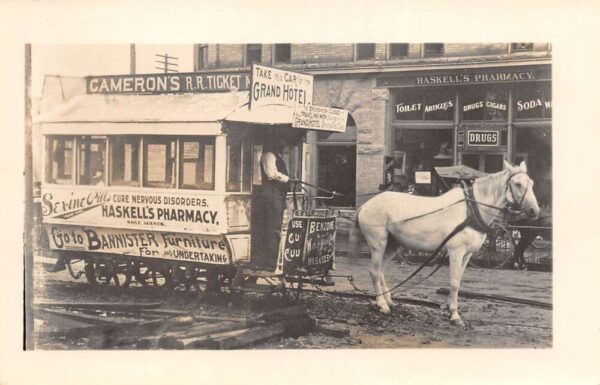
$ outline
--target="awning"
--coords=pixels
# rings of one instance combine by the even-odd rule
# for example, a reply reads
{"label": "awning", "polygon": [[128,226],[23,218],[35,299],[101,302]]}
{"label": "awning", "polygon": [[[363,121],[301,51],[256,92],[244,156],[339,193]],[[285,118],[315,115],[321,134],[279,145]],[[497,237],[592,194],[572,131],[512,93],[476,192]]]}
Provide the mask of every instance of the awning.
{"label": "awning", "polygon": [[433,167],[438,175],[443,178],[462,179],[466,179],[470,180],[489,175],[487,173],[474,169],[464,165],[456,165],[458,166],[440,167]]}
{"label": "awning", "polygon": [[282,105],[272,105],[262,106],[249,110],[248,105],[247,104],[238,108],[225,118],[225,121],[233,122],[268,125],[292,124],[293,120],[294,108],[290,106]]}
{"label": "awning", "polygon": [[85,134],[117,133],[122,134],[162,134],[168,133],[177,134],[214,135],[220,132],[221,120],[248,102],[248,92],[236,92],[188,94],[132,95],[77,95],[67,102],[58,106],[48,113],[37,117],[34,122],[42,125],[42,133]]}

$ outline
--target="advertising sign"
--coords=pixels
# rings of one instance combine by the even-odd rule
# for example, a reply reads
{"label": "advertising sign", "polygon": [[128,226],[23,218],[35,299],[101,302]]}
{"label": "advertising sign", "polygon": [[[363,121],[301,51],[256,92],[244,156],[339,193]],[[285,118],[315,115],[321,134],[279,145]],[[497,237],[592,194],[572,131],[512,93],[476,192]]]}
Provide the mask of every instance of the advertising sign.
{"label": "advertising sign", "polygon": [[250,109],[268,105],[284,105],[291,106],[308,104],[312,104],[313,86],[313,76],[254,64],[252,68],[252,75],[250,95]]}
{"label": "advertising sign", "polygon": [[138,257],[158,258],[165,259],[223,265],[230,264],[230,254],[225,239],[221,236],[133,230],[78,226],[52,225],[46,224],[45,226],[49,241],[50,248],[56,250],[90,251],[95,252],[126,255]]}
{"label": "advertising sign", "polygon": [[190,233],[219,234],[227,231],[227,217],[224,197],[190,193],[176,193],[137,191],[115,191],[112,186],[109,190],[90,187],[86,188],[69,189],[53,187],[45,187],[41,198],[43,219],[45,223],[141,229]]}
{"label": "advertising sign", "polygon": [[301,267],[307,268],[309,272],[319,271],[330,266],[333,261],[335,250],[335,243],[336,221],[334,217],[311,218],[305,217],[297,217],[292,219],[289,223],[286,235],[285,246],[283,251],[284,261],[283,268],[285,273],[289,273],[294,271]]}
{"label": "advertising sign", "polygon": [[416,171],[415,174],[415,183],[418,184],[430,184],[431,182],[431,172],[427,171]]}
{"label": "advertising sign", "polygon": [[472,130],[467,132],[467,146],[491,146],[498,147],[500,144],[500,135],[498,130]]}
{"label": "advertising sign", "polygon": [[296,105],[294,112],[292,127],[299,128],[339,132],[344,132],[345,130],[348,116],[348,110],[331,108],[306,104]]}
{"label": "advertising sign", "polygon": [[86,77],[86,89],[88,94],[144,94],[167,93],[199,93],[231,91],[232,89],[245,90],[250,90],[250,74],[245,72],[211,73],[207,74],[193,73],[158,74],[123,75],[93,76]]}
{"label": "advertising sign", "polygon": [[304,253],[306,234],[308,227],[308,218],[304,217],[302,218],[294,218],[289,222],[285,240],[285,245],[283,253],[284,265],[284,272],[291,272],[295,271],[302,266]]}

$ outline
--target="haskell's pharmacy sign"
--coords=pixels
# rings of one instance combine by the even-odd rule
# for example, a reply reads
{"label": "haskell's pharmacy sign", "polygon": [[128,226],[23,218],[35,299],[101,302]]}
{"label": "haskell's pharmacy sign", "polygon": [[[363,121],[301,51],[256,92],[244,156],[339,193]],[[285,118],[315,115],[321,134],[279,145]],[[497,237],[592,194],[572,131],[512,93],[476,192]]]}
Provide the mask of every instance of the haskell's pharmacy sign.
{"label": "haskell's pharmacy sign", "polygon": [[469,69],[443,70],[436,72],[431,71],[416,73],[406,72],[393,76],[387,75],[383,75],[377,79],[377,87],[384,87],[444,86],[449,85],[461,85],[511,82],[526,82],[547,80],[551,80],[550,66],[520,66],[522,67]]}
{"label": "haskell's pharmacy sign", "polygon": [[254,64],[252,68],[252,81],[250,95],[250,109],[268,105],[285,105],[290,106],[312,104],[313,86],[313,76]]}
{"label": "haskell's pharmacy sign", "polygon": [[249,90],[251,81],[249,72],[228,72],[226,73],[208,73],[204,74],[196,73],[156,74],[126,75],[92,76],[86,77],[87,94],[142,94],[165,93],[193,93],[229,91],[233,89],[240,90]]}

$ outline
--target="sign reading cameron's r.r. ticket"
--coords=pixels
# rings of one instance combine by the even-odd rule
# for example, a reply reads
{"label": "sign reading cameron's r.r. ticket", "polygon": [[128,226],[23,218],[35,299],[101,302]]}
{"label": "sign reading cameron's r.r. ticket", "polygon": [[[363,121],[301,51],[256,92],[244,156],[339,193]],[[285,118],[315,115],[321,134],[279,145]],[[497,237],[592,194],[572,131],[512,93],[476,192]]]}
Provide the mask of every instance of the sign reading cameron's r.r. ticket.
{"label": "sign reading cameron's r.r. ticket", "polygon": [[250,109],[268,105],[285,105],[290,106],[312,104],[313,86],[313,76],[254,64],[252,68],[252,80],[250,94]]}

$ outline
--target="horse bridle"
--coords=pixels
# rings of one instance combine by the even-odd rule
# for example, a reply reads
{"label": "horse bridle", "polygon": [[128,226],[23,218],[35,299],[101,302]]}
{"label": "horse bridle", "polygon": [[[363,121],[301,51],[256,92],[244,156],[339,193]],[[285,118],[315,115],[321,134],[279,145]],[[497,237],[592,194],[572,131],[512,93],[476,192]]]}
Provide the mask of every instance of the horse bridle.
{"label": "horse bridle", "polygon": [[520,210],[522,209],[522,204],[527,194],[530,187],[531,187],[530,181],[529,177],[528,180],[527,185],[523,194],[519,200],[517,205],[517,199],[512,185],[510,182],[512,178],[520,174],[527,174],[523,171],[520,171],[515,173],[511,174],[507,180],[505,190],[505,196],[507,191],[510,191],[510,193],[512,197],[513,202],[508,201],[510,205],[516,206],[517,209]]}

